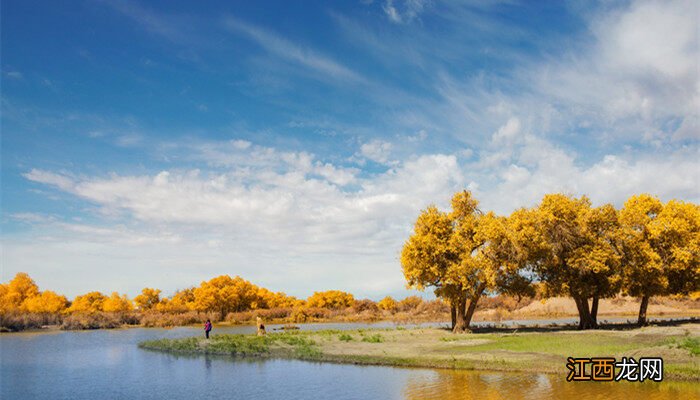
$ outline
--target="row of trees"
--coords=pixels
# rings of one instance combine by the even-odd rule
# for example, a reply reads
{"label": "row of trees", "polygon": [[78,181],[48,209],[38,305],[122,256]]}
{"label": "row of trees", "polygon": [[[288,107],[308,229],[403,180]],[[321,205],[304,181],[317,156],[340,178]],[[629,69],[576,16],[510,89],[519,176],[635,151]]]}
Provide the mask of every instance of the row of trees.
{"label": "row of trees", "polygon": [[674,200],[664,204],[657,198],[646,194],[629,197],[620,211],[609,204],[594,208],[586,196],[578,198],[561,194],[548,194],[536,207],[518,209],[508,216],[499,216],[491,212],[483,213],[470,192],[464,191],[453,195],[451,212],[444,212],[431,205],[420,213],[412,234],[403,246],[401,257],[403,272],[409,287],[419,289],[434,288],[436,295],[450,303],[453,330],[458,333],[468,328],[479,298],[486,294],[499,293],[518,296],[533,296],[534,283],[539,283],[546,296],[571,296],[578,309],[580,329],[597,328],[597,312],[600,299],[623,293],[641,298],[638,321],[639,325],[646,324],[646,309],[652,296],[678,294],[687,294],[698,290],[700,285],[700,207],[696,204]]}
{"label": "row of trees", "polygon": [[[0,313],[14,312],[40,314],[60,314],[105,312],[112,313],[142,312],[153,311],[167,313],[184,313],[190,311],[198,311],[218,314],[223,318],[230,313],[266,309],[311,307],[338,310],[353,307],[359,308],[366,307],[369,300],[356,300],[352,294],[336,290],[316,292],[306,300],[301,300],[281,292],[273,292],[265,288],[257,286],[242,278],[223,275],[201,283],[199,287],[193,287],[178,291],[171,297],[161,297],[161,289],[145,288],[131,300],[126,295],[115,292],[109,296],[97,291],[91,292],[78,296],[71,302],[64,296],[49,290],[41,291],[33,280],[25,273],[19,273],[6,284],[0,284]],[[377,304],[371,301],[370,308],[393,311],[410,306],[417,306],[422,300],[414,295],[399,302],[388,296]]]}

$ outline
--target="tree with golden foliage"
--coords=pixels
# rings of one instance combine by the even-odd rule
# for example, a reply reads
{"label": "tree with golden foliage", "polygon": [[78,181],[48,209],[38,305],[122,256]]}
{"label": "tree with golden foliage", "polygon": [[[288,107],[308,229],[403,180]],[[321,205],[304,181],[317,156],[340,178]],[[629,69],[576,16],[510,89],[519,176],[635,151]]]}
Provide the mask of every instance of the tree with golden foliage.
{"label": "tree with golden foliage", "polygon": [[104,311],[103,307],[104,303],[107,298],[104,294],[94,291],[76,297],[70,306],[66,311],[70,313],[91,313]]}
{"label": "tree with golden foliage", "polygon": [[0,286],[0,312],[19,311],[21,308],[23,303],[28,299],[39,295],[39,289],[35,282],[26,273],[20,272],[9,282]]}
{"label": "tree with golden foliage", "polygon": [[233,278],[227,275],[223,275],[202,283],[194,290],[195,302],[195,309],[203,311],[219,312],[222,319],[229,313],[249,310],[251,306],[257,299],[257,287],[249,282],[237,276]]}
{"label": "tree with golden foliage", "polygon": [[377,303],[377,306],[382,310],[393,312],[397,311],[398,304],[395,299],[394,299],[390,296],[386,296]]}
{"label": "tree with golden foliage", "polygon": [[297,302],[299,300],[292,296],[288,296],[282,292],[273,292],[265,288],[259,287],[257,289],[256,298],[251,305],[251,309],[265,309],[283,307],[293,307]]}
{"label": "tree with golden foliage", "polygon": [[108,312],[117,313],[121,313],[128,312],[133,310],[133,304],[126,295],[120,295],[116,292],[113,292],[110,297],[106,298],[103,304],[103,311]]}
{"label": "tree with golden foliage", "polygon": [[155,308],[160,302],[160,298],[161,290],[152,288],[143,288],[140,295],[136,296],[133,300],[134,302],[140,310],[149,310]]}
{"label": "tree with golden foliage", "polygon": [[307,306],[331,309],[341,309],[351,307],[354,303],[355,300],[353,295],[349,293],[337,290],[327,290],[329,291],[316,292],[307,299]]}
{"label": "tree with golden foliage", "polygon": [[452,209],[450,213],[441,212],[435,206],[430,206],[420,214],[414,227],[414,231],[402,249],[401,262],[408,287],[422,290],[427,287],[433,287],[437,296],[448,301],[450,305],[453,332],[462,332],[468,328],[480,297],[488,291],[495,290],[499,284],[506,285],[510,291],[525,290],[526,284],[521,287],[515,284],[521,281],[528,283],[523,276],[519,280],[512,275],[519,275],[519,261],[509,258],[517,253],[506,228],[506,220],[491,213],[484,215],[478,208],[478,203],[468,191],[461,191],[452,197]]}
{"label": "tree with golden foliage", "polygon": [[67,298],[52,291],[44,291],[39,295],[27,298],[23,303],[22,308],[23,310],[31,313],[44,314],[57,314],[62,312],[67,309],[68,303]]}
{"label": "tree with golden foliage", "polygon": [[155,308],[158,311],[172,313],[183,313],[189,311],[195,310],[195,304],[194,287],[177,291],[171,298],[162,298]]}
{"label": "tree with golden foliage", "polygon": [[550,296],[565,295],[572,297],[576,303],[579,315],[579,329],[595,328],[597,324],[597,311],[600,298],[614,296],[621,288],[620,269],[620,254],[617,242],[618,226],[617,214],[613,206],[607,205],[593,209],[588,198],[584,196],[578,199],[561,194],[547,194],[537,208],[518,214],[527,221],[518,224],[527,231],[519,237],[523,241],[522,246],[527,249],[529,260],[544,286],[546,295]]}
{"label": "tree with golden foliage", "polygon": [[648,304],[651,296],[674,294],[688,294],[698,290],[700,286],[700,210],[697,205],[673,200],[664,205],[657,198],[647,194],[629,197],[620,212],[624,260],[623,276],[625,281],[624,290],[629,295],[641,297],[638,324],[645,325]]}
{"label": "tree with golden foliage", "polygon": [[457,307],[460,302],[461,289],[456,282],[451,281],[450,277],[456,275],[450,272],[458,262],[459,255],[452,245],[453,223],[451,214],[439,211],[436,207],[431,205],[421,212],[414,226],[414,231],[402,248],[401,259],[402,270],[408,287],[423,290],[428,287],[435,287],[436,294],[445,298],[449,301],[452,314],[452,327],[456,324]]}

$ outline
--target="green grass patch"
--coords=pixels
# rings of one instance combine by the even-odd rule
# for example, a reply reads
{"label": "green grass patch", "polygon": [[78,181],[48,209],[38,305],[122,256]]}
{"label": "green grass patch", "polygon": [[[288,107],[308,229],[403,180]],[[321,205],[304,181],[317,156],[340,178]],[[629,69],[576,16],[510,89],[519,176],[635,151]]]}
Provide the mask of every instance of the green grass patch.
{"label": "green grass patch", "polygon": [[565,334],[534,333],[513,335],[479,334],[463,335],[459,340],[480,339],[486,339],[490,342],[475,345],[455,346],[454,350],[469,352],[478,352],[496,350],[504,350],[518,352],[531,352],[553,354],[563,356],[590,357],[611,356],[623,354],[631,350],[661,344],[661,340],[652,338],[632,341],[626,338],[604,333],[593,332],[584,334],[575,333]]}
{"label": "green grass patch", "polygon": [[694,337],[687,337],[679,339],[677,338],[671,339],[669,345],[673,348],[684,349],[688,351],[692,356],[696,356],[700,355],[700,338]]}
{"label": "green grass patch", "polygon": [[139,344],[139,347],[144,348],[176,352],[195,352],[199,349],[198,342],[198,338],[192,337],[191,338],[179,339],[160,339],[148,341]]}
{"label": "green grass patch", "polygon": [[296,332],[271,334],[263,336],[241,335],[235,334],[213,335],[209,340],[195,337],[179,339],[162,339],[143,342],[139,346],[143,348],[169,352],[215,354],[251,357],[273,355],[282,355],[291,352],[298,357],[309,358],[315,357],[320,354],[316,342],[307,334],[301,334]]}
{"label": "green grass patch", "polygon": [[353,341],[354,339],[351,335],[347,334],[340,334],[338,338],[340,341],[349,342],[349,341]]}
{"label": "green grass patch", "polygon": [[380,343],[384,342],[384,339],[382,335],[378,334],[373,334],[375,335],[366,336],[362,338],[363,343],[364,342],[373,343]]}

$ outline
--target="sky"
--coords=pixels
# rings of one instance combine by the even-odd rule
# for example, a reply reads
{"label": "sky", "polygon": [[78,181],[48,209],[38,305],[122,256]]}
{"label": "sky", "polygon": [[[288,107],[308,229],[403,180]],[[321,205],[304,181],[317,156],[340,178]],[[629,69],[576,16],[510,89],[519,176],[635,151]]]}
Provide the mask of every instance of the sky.
{"label": "sky", "polygon": [[699,1],[444,1],[432,0],[298,1],[61,1],[7,0],[1,4],[1,281],[6,282],[20,271],[29,273],[41,287],[73,296],[93,290],[135,295],[144,287],[159,287],[166,295],[222,274],[239,275],[253,283],[303,298],[318,290],[339,289],[376,300],[388,294],[399,297],[417,293],[406,289],[399,261],[400,250],[421,210],[432,203],[445,210],[453,193],[467,189],[480,201],[480,209],[505,215],[520,207],[532,207],[548,192],[589,196],[595,206],[610,202],[619,208],[632,194],[650,193],[661,198],[700,202],[700,102]]}

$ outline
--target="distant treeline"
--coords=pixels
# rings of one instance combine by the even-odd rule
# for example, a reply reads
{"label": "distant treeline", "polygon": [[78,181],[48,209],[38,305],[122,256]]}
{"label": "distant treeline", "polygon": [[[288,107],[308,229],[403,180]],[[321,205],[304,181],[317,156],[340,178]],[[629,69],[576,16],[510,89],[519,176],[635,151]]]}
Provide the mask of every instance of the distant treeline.
{"label": "distant treeline", "polygon": [[200,323],[207,319],[240,323],[254,321],[257,316],[282,322],[304,322],[324,320],[370,321],[403,314],[407,318],[422,316],[426,319],[438,319],[448,312],[448,306],[441,300],[426,301],[416,296],[410,296],[400,301],[388,296],[378,302],[367,299],[356,299],[351,293],[335,290],[316,292],[305,300],[257,286],[242,278],[223,275],[203,282],[198,286],[177,291],[170,297],[162,296],[159,289],[145,288],[133,299],[115,292],[108,296],[96,291],[77,296],[71,302],[64,296],[49,290],[41,291],[27,273],[19,273],[6,284],[0,284],[0,327],[11,330],[20,330],[48,325],[59,325],[65,329],[90,329],[119,327],[124,324],[139,324],[147,326],[174,326]]}
{"label": "distant treeline", "polygon": [[700,284],[700,207],[693,203],[671,200],[664,204],[655,197],[646,194],[631,196],[620,210],[609,204],[594,208],[586,195],[578,198],[561,194],[548,194],[536,207],[518,209],[507,217],[479,210],[477,201],[469,191],[462,191],[453,196],[450,211],[441,211],[433,205],[420,212],[413,231],[403,248],[401,258],[404,275],[410,287],[421,289],[433,287],[436,295],[450,303],[453,330],[459,332],[468,328],[479,299],[486,294],[500,293],[515,296],[532,296],[537,285],[544,297],[565,296],[573,298],[578,309],[580,329],[596,328],[599,300],[621,294],[642,298],[637,323],[645,325],[647,307],[652,296],[685,295],[698,291]]}

